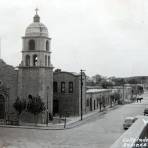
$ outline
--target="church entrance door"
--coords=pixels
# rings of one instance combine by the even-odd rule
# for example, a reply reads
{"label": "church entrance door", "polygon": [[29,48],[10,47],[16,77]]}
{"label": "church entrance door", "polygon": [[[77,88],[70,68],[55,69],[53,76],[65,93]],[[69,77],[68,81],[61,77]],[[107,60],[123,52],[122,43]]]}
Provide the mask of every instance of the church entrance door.
{"label": "church entrance door", "polygon": [[3,95],[0,95],[0,119],[4,119],[5,117],[5,99]]}

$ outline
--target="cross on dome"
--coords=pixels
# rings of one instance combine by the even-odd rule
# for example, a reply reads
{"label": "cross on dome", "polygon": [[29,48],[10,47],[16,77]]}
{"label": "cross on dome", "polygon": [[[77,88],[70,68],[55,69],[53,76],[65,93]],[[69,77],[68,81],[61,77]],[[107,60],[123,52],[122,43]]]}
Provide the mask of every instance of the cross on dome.
{"label": "cross on dome", "polygon": [[35,10],[36,12],[36,16],[38,13],[39,9],[37,8]]}
{"label": "cross on dome", "polygon": [[39,9],[37,7],[35,10],[36,13],[34,17],[34,22],[40,22],[40,18],[38,14]]}

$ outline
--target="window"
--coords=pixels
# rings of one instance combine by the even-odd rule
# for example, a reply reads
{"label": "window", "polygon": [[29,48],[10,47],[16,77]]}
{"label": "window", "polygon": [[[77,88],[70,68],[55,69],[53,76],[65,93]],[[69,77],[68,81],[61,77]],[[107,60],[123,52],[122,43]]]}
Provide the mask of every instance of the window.
{"label": "window", "polygon": [[30,56],[28,55],[26,55],[26,60],[24,61],[26,61],[25,65],[28,66],[30,66]]}
{"label": "window", "polygon": [[61,82],[61,93],[65,93],[65,82]]}
{"label": "window", "polygon": [[69,82],[69,93],[73,93],[73,82]]}
{"label": "window", "polygon": [[29,43],[29,50],[35,50],[35,41],[34,40],[30,40]]}
{"label": "window", "polygon": [[58,84],[55,80],[53,83],[53,92],[56,92],[54,93],[58,92]]}
{"label": "window", "polygon": [[47,55],[45,55],[45,66],[47,66]]}
{"label": "window", "polygon": [[48,66],[50,66],[50,56],[48,56]]}
{"label": "window", "polygon": [[38,59],[37,55],[33,55],[33,66],[37,66]]}
{"label": "window", "polygon": [[50,42],[46,41],[46,51],[49,51],[49,43]]}

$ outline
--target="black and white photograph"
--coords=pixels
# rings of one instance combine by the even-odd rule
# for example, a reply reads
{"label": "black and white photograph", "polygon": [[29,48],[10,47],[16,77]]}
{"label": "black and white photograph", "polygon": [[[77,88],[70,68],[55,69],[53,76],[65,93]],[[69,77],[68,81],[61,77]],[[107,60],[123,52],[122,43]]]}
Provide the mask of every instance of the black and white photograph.
{"label": "black and white photograph", "polygon": [[0,148],[148,148],[148,0],[12,0],[0,0]]}

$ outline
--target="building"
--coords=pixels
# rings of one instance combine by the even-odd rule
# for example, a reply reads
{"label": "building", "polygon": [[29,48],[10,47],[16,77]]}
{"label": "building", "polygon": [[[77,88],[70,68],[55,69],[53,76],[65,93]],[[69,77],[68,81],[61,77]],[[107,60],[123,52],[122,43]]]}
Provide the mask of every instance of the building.
{"label": "building", "polygon": [[133,90],[131,86],[127,85],[123,85],[125,86],[116,86],[115,85],[114,90],[118,91],[118,92],[120,95],[120,100],[122,103],[129,102],[131,101],[132,97],[133,93],[132,95],[132,90]]}
{"label": "building", "polygon": [[96,89],[88,89],[86,92],[86,112],[95,111],[93,110],[100,109],[101,111],[101,108],[111,105],[112,102],[110,101],[112,101],[110,95],[111,97],[112,91],[112,89],[98,89],[94,88]]}
{"label": "building", "polygon": [[[17,97],[21,99],[27,99],[29,95],[36,97],[36,96],[40,96],[40,97],[44,103],[45,103],[47,112],[52,114],[53,110],[53,67],[50,60],[50,56],[51,54],[50,49],[51,39],[48,35],[48,30],[46,26],[40,22],[40,18],[36,10],[36,14],[33,18],[33,22],[27,27],[25,32],[25,36],[22,37],[23,42],[22,47],[22,59],[21,63],[18,67],[16,71],[14,67],[8,65],[1,60],[0,63],[0,109],[0,119],[6,119],[9,113],[14,111],[13,108],[13,104]],[[29,116],[29,120],[30,119],[34,117]],[[40,121],[44,121],[46,120],[42,120]]]}
{"label": "building", "polygon": [[[77,73],[67,72],[59,70],[56,70],[53,75],[53,98],[54,114],[59,114],[63,115],[67,114],[75,116],[81,114],[81,75]],[[86,85],[85,87],[86,82],[86,78],[84,72],[82,75],[83,82],[82,89],[82,100],[83,112],[84,114],[86,109],[85,106],[86,102],[85,98],[86,92],[85,94]]]}
{"label": "building", "polygon": [[45,103],[47,106],[47,93],[48,95],[48,105],[47,107],[49,112],[52,113],[53,107],[52,109],[53,87],[52,89],[53,81],[53,67],[50,60],[50,54],[51,54],[50,50],[51,38],[48,37],[48,30],[46,26],[44,24],[40,23],[40,18],[38,14],[37,15],[37,11],[33,19],[33,23],[30,24],[26,29],[25,35],[26,36],[22,37],[23,42],[22,55],[22,61],[18,68],[18,93],[17,95],[22,98],[27,98],[29,94],[30,95],[35,96],[40,96],[41,98]]}
{"label": "building", "polygon": [[13,111],[13,109],[12,105],[14,102],[16,98],[17,94],[17,79],[18,73],[13,66],[7,65],[4,61],[0,59],[0,120],[2,121],[6,118],[7,118],[8,113]]}

